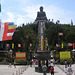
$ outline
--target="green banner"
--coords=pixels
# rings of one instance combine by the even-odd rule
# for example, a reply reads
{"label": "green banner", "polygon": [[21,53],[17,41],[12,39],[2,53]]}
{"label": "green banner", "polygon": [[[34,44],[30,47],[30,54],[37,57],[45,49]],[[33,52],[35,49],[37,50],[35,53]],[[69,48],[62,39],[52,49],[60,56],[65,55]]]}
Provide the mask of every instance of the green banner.
{"label": "green banner", "polygon": [[0,13],[1,11],[1,3],[0,5]]}
{"label": "green banner", "polygon": [[67,59],[71,58],[71,54],[70,51],[62,51],[64,52],[60,52],[60,59],[62,59],[69,58]]}

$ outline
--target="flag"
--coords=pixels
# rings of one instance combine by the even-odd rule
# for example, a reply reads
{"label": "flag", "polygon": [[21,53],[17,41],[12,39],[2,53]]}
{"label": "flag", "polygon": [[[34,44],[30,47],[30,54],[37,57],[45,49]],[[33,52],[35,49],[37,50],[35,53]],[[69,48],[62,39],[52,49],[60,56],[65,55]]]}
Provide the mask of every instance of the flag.
{"label": "flag", "polygon": [[63,42],[61,47],[62,49],[63,47]]}
{"label": "flag", "polygon": [[72,43],[68,43],[68,46],[72,46],[73,44]]}
{"label": "flag", "polygon": [[6,47],[9,47],[9,44],[6,44]]}
{"label": "flag", "polygon": [[56,47],[60,47],[60,45],[56,44]]}
{"label": "flag", "polygon": [[75,49],[75,43],[73,43],[73,49]]}
{"label": "flag", "polygon": [[1,48],[3,48],[3,44],[1,44]]}
{"label": "flag", "polygon": [[23,48],[25,48],[25,44],[23,44]]}
{"label": "flag", "polygon": [[60,36],[64,34],[63,33],[59,33]]}
{"label": "flag", "polygon": [[18,47],[21,47],[21,44],[18,44]]}
{"label": "flag", "polygon": [[32,44],[30,42],[30,47],[32,47]]}
{"label": "flag", "polygon": [[14,43],[12,43],[12,50],[14,47]]}
{"label": "flag", "polygon": [[12,37],[14,32],[16,28],[13,22],[8,22],[2,23],[1,21],[0,28],[0,32],[1,36],[0,37],[0,41],[12,40]]}
{"label": "flag", "polygon": [[28,37],[25,38],[28,39]]}
{"label": "flag", "polygon": [[0,44],[0,48],[3,48],[3,44]]}
{"label": "flag", "polygon": [[1,0],[0,1],[0,13],[1,11]]}

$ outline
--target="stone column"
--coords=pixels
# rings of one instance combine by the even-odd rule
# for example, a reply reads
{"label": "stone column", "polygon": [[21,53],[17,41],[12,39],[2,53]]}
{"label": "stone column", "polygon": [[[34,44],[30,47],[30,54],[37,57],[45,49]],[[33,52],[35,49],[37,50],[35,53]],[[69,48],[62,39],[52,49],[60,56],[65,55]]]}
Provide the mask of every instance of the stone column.
{"label": "stone column", "polygon": [[41,20],[40,22],[39,20],[38,31],[38,35],[41,40],[41,51],[43,51],[43,44],[44,34],[43,33],[45,29],[45,21]]}

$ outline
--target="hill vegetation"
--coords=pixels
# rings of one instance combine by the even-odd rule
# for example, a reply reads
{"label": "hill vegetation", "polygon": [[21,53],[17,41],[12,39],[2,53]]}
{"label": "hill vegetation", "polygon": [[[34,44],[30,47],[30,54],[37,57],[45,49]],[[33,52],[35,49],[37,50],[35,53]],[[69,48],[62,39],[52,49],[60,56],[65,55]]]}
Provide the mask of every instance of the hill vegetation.
{"label": "hill vegetation", "polygon": [[[46,30],[44,32],[44,36],[47,37],[48,41],[48,44],[51,50],[53,50],[57,49],[59,52],[59,50],[72,50],[73,47],[72,46],[70,47],[69,48],[68,43],[72,43],[75,42],[75,25],[72,25],[72,26],[69,24],[56,24],[52,22],[48,22],[50,23],[46,23]],[[24,25],[24,24],[21,26],[16,28],[16,31],[14,32],[13,39],[9,41],[5,41],[1,42],[0,43],[4,43],[4,47],[6,43],[11,44],[10,47],[10,49],[12,49],[11,45],[12,45],[13,42],[15,46],[13,50],[14,50],[15,53],[17,51],[26,52],[24,51],[29,52],[30,49],[33,53],[36,47],[38,32],[38,25],[36,24],[30,24]],[[61,48],[61,44],[63,41],[64,47],[63,49]],[[60,46],[58,49],[56,46],[56,44],[59,44]],[[63,35],[61,36],[58,35],[58,33],[63,33]],[[19,49],[18,44],[21,44],[21,46]],[[25,44],[25,48],[23,48],[23,44]],[[30,47],[30,42],[32,45],[32,47]]]}

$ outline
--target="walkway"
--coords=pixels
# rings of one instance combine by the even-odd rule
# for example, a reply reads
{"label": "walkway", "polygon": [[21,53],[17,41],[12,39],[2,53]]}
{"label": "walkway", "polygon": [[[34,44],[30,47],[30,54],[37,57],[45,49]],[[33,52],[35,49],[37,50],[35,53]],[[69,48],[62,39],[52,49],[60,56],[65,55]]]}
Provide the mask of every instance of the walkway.
{"label": "walkway", "polygon": [[[65,69],[65,65],[57,65],[62,71],[66,73],[68,71],[66,70]],[[73,74],[71,75],[75,75],[75,64],[73,64],[71,65],[73,72]]]}
{"label": "walkway", "polygon": [[[35,72],[35,68],[33,67],[27,67],[29,68],[25,71],[24,72],[24,73],[20,75],[43,75],[43,73],[41,73]],[[64,73],[61,69],[56,66],[54,68],[55,74],[53,75],[66,75],[66,73]],[[50,75],[50,73],[47,73],[47,75]]]}
{"label": "walkway", "polygon": [[27,68],[27,66],[16,66],[16,68],[14,68],[13,64],[12,67],[8,67],[8,65],[0,65],[0,75],[21,75],[22,72],[23,74],[23,70],[24,72]]}
{"label": "walkway", "polygon": [[[14,68],[13,64],[11,68],[8,68],[8,65],[0,65],[0,75],[43,75],[43,73],[41,73],[35,72],[35,67],[34,66],[32,67],[25,65],[21,66],[23,65],[19,66],[16,66],[16,68]],[[64,65],[55,65],[54,68],[55,74],[53,75],[66,75],[66,74],[63,69],[64,69]],[[75,72],[75,64],[73,64],[72,67],[74,72]],[[52,75],[49,73],[47,73],[47,75]],[[72,74],[75,75],[74,73]]]}

